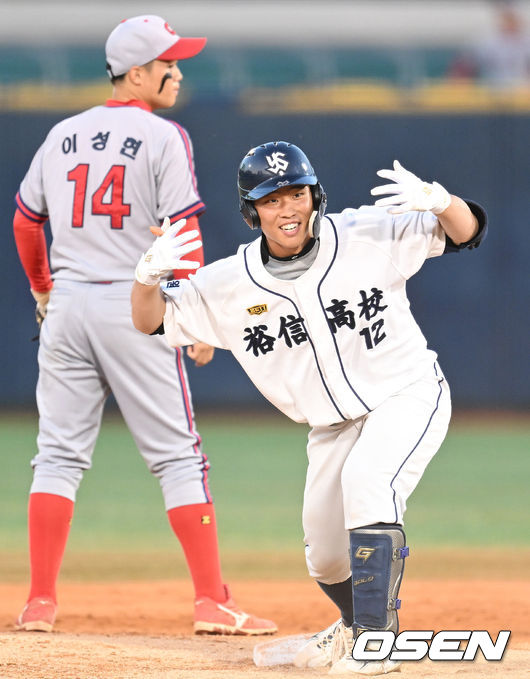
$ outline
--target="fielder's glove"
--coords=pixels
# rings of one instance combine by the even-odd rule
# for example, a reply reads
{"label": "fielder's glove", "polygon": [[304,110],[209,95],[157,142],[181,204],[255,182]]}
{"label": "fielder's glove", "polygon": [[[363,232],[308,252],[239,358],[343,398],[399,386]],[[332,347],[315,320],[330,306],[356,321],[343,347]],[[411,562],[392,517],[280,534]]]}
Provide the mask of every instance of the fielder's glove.
{"label": "fielder's glove", "polygon": [[203,241],[197,240],[190,242],[199,235],[199,230],[193,230],[177,236],[187,221],[183,218],[171,226],[167,216],[161,227],[151,227],[152,232],[158,236],[151,248],[141,256],[136,268],[135,275],[137,280],[143,285],[155,285],[160,282],[161,278],[175,269],[195,269],[201,266],[199,262],[181,259],[184,255],[201,247]]}
{"label": "fielder's glove", "polygon": [[429,183],[423,181],[411,172],[405,169],[396,159],[393,166],[394,170],[384,169],[377,171],[377,175],[385,179],[388,179],[396,183],[374,187],[371,191],[371,195],[396,194],[375,201],[375,206],[395,206],[388,209],[390,214],[401,214],[408,211],[430,211],[437,215],[441,213],[448,208],[451,202],[451,197],[447,190],[437,182]]}

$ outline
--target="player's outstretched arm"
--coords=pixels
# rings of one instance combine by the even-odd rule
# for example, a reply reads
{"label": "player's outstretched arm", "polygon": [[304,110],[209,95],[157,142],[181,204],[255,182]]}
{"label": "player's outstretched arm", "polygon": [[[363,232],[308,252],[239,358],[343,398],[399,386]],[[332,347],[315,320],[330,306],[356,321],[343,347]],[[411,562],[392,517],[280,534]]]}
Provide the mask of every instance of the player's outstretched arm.
{"label": "player's outstretched arm", "polygon": [[439,221],[446,234],[452,240],[455,245],[466,243],[477,235],[479,228],[479,223],[477,218],[471,211],[466,202],[457,196],[451,195],[451,201],[448,207],[442,212],[437,215]]}
{"label": "player's outstretched arm", "polygon": [[151,334],[161,325],[165,311],[165,303],[159,285],[161,278],[175,269],[185,268],[194,269],[200,267],[200,263],[181,259],[184,255],[201,247],[203,243],[199,240],[194,240],[200,233],[196,230],[191,231],[178,235],[186,220],[180,220],[171,226],[166,216],[162,227],[152,227],[152,231],[158,236],[151,248],[141,256],[136,268],[131,297],[133,323],[137,329],[147,334]]}
{"label": "player's outstretched arm", "polygon": [[159,328],[163,321],[165,310],[165,302],[159,284],[155,285],[145,285],[135,281],[133,285],[131,295],[132,317],[134,326],[140,331],[147,334],[151,334]]}
{"label": "player's outstretched arm", "polygon": [[451,240],[457,245],[469,241],[477,234],[479,226],[478,221],[466,203],[458,197],[450,194],[443,186],[436,182],[431,183],[425,182],[402,166],[396,159],[392,169],[382,169],[377,172],[378,176],[390,180],[395,183],[374,187],[371,191],[372,195],[392,194],[376,201],[375,206],[388,206],[388,212],[392,214],[401,214],[408,211],[430,211],[436,214],[442,227]]}

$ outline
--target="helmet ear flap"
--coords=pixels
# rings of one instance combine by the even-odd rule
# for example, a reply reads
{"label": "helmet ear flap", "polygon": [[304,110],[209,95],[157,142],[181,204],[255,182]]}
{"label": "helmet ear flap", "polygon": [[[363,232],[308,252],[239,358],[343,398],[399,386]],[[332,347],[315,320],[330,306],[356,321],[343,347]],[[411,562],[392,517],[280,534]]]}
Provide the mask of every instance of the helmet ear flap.
{"label": "helmet ear flap", "polygon": [[240,204],[240,211],[245,221],[250,228],[254,230],[260,227],[260,221],[258,213],[252,201],[241,199]]}
{"label": "helmet ear flap", "polygon": [[326,209],[327,203],[327,196],[320,182],[317,182],[316,184],[310,187],[313,199],[313,204],[314,208],[319,214],[321,218],[324,214]]}
{"label": "helmet ear flap", "polygon": [[327,196],[320,182],[318,182],[314,185],[310,186],[313,202],[313,212],[309,221],[309,235],[314,238],[318,238],[320,231],[320,222],[325,213],[327,202]]}
{"label": "helmet ear flap", "polygon": [[322,197],[322,186],[318,181],[315,185],[310,187],[312,195],[313,201],[314,209],[318,211]]}

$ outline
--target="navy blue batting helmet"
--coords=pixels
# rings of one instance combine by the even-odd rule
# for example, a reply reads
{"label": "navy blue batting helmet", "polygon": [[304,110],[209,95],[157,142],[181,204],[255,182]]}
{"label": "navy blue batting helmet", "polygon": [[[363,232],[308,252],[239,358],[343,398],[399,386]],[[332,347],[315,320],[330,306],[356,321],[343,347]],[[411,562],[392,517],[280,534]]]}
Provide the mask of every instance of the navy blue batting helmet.
{"label": "navy blue batting helmet", "polygon": [[313,168],[304,152],[294,144],[283,141],[273,141],[253,148],[245,155],[239,167],[238,178],[239,208],[244,220],[253,230],[260,226],[259,216],[253,202],[258,199],[286,186],[309,185],[312,194],[314,214],[312,218],[313,231],[317,234],[319,222],[325,211],[326,205],[326,196]]}

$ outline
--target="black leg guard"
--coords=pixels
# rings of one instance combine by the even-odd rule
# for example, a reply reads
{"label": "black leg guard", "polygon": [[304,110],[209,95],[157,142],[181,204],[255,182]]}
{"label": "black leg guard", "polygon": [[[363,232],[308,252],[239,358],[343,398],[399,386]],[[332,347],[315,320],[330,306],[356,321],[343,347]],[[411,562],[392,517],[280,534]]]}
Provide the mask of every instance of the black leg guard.
{"label": "black leg guard", "polygon": [[386,524],[377,524],[356,529],[350,531],[350,556],[352,571],[353,606],[354,616],[354,636],[365,630],[389,630],[397,634],[399,628],[397,611],[400,607],[401,602],[398,597],[404,566],[404,559],[410,553],[405,544],[405,535],[400,525]]}
{"label": "black leg guard", "polygon": [[337,606],[340,610],[343,622],[346,627],[351,627],[353,623],[353,608],[352,585],[352,579],[351,577],[341,583],[327,584],[317,581],[317,583],[324,592]]}

